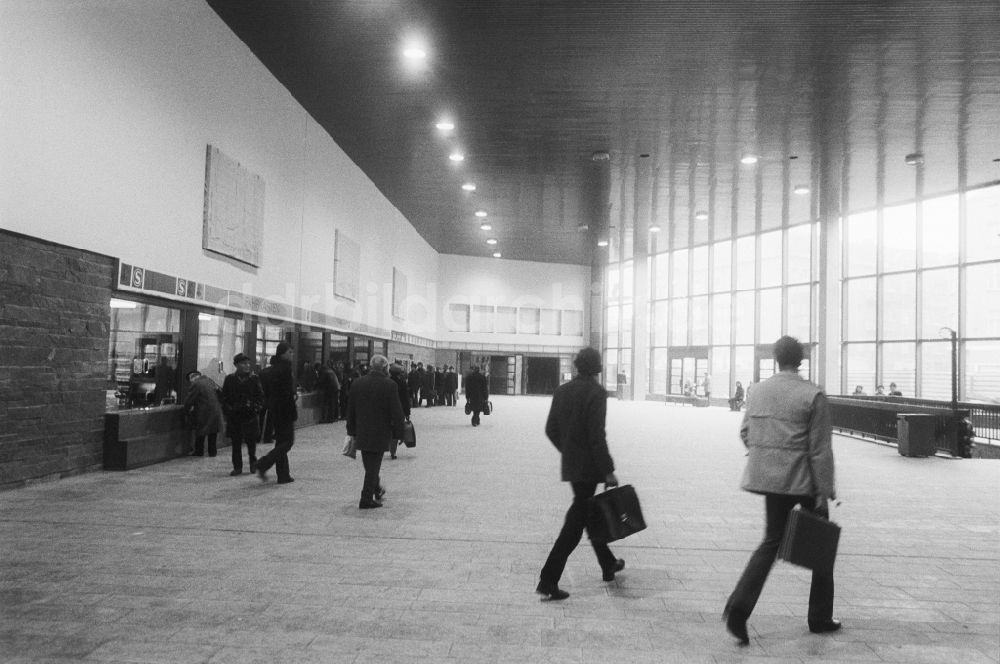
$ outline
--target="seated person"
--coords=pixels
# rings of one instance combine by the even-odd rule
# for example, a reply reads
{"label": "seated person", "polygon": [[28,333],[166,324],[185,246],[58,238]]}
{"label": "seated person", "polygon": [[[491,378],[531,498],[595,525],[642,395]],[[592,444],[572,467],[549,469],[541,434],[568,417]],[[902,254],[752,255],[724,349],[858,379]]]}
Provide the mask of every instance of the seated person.
{"label": "seated person", "polygon": [[896,383],[892,382],[889,389],[889,396],[903,396],[902,392],[898,388]]}
{"label": "seated person", "polygon": [[730,409],[733,411],[739,411],[744,404],[744,389],[741,383],[737,380],[734,395],[729,400]]}
{"label": "seated person", "polygon": [[877,385],[875,394],[878,395],[883,395],[885,394],[883,385]]}
{"label": "seated person", "polygon": [[852,396],[864,396],[866,395],[863,389],[862,385],[857,385],[854,392],[853,391]]}

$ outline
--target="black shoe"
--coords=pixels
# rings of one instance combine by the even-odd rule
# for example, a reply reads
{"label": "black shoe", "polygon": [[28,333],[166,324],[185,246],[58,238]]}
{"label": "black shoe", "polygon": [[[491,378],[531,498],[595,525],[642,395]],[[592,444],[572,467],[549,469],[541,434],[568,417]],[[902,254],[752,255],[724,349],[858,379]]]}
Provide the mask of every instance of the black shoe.
{"label": "black shoe", "polygon": [[617,559],[612,568],[603,571],[603,581],[608,582],[614,581],[616,573],[622,571],[625,566],[625,561],[622,559]]}
{"label": "black shoe", "polygon": [[211,452],[207,455],[210,457],[216,457],[217,455],[217,453],[213,452]]}
{"label": "black shoe", "polygon": [[749,638],[747,630],[746,623],[748,616],[741,611],[734,609],[727,605],[723,615],[723,619],[726,623],[726,628],[739,642],[741,646],[749,645]]}
{"label": "black shoe", "polygon": [[381,501],[386,494],[386,490],[384,486],[380,486],[377,492],[375,497],[376,501]]}
{"label": "black shoe", "polygon": [[257,472],[257,463],[254,461],[249,464],[249,472],[252,474]]}
{"label": "black shoe", "polygon": [[834,632],[840,630],[843,624],[838,620],[832,618],[818,623],[809,623],[809,629],[811,633],[821,633]]}
{"label": "black shoe", "polygon": [[359,503],[359,509],[371,509],[383,507],[382,503],[375,500],[369,499],[362,499]]}
{"label": "black shoe", "polygon": [[397,458],[397,456],[395,455],[391,455],[391,460],[396,460]]}
{"label": "black shoe", "polygon": [[242,474],[242,469],[235,469],[230,472],[230,476],[238,476]]}
{"label": "black shoe", "polygon": [[281,478],[277,480],[277,484],[286,484],[291,483],[295,481],[293,477],[289,477],[285,478]]}
{"label": "black shoe", "polygon": [[204,452],[192,452],[188,455],[194,457],[202,457],[204,456]]}
{"label": "black shoe", "polygon": [[536,593],[544,596],[542,601],[554,601],[563,600],[569,597],[569,593],[559,588],[557,584],[548,584],[544,582],[540,582],[536,588]]}
{"label": "black shoe", "polygon": [[258,476],[262,482],[267,482],[267,476],[266,474],[267,470],[263,466],[258,466],[256,470]]}

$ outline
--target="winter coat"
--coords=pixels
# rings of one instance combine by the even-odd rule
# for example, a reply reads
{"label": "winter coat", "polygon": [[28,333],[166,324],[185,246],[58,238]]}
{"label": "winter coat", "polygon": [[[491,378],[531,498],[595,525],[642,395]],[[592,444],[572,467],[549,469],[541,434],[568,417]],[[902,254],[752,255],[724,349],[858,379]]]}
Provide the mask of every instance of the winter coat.
{"label": "winter coat", "polygon": [[573,380],[560,386],[555,390],[545,429],[546,436],[561,453],[561,480],[569,482],[604,482],[607,475],[614,472],[614,463],[608,449],[605,430],[608,391],[593,377],[578,375]]}
{"label": "winter coat", "polygon": [[226,416],[227,428],[227,436],[238,439],[249,438],[255,441],[260,438],[259,415],[264,406],[264,394],[260,379],[256,374],[241,375],[237,373],[226,375],[221,392],[223,410]]}
{"label": "winter coat", "polygon": [[393,439],[400,440],[403,436],[404,415],[397,384],[384,373],[373,371],[353,381],[349,395],[346,420],[346,433],[355,437],[355,443],[358,450],[374,452],[386,452]]}
{"label": "winter coat", "polygon": [[215,382],[209,377],[203,375],[197,377],[191,384],[184,403],[186,409],[190,412],[194,430],[196,436],[205,436],[219,433],[223,427],[223,413],[219,395],[219,389]]}

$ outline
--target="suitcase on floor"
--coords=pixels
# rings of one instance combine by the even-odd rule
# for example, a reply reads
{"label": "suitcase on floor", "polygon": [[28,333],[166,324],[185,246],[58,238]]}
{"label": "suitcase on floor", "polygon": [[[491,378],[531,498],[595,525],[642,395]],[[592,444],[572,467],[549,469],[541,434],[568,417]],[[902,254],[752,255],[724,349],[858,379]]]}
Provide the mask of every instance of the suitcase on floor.
{"label": "suitcase on floor", "polygon": [[594,542],[603,543],[612,542],[629,536],[646,528],[637,495],[632,485],[622,485],[597,494],[591,498],[587,529],[590,539]]}
{"label": "suitcase on floor", "polygon": [[412,422],[408,421],[404,422],[403,437],[403,443],[408,448],[413,448],[416,444],[416,439],[415,430]]}
{"label": "suitcase on floor", "polygon": [[778,558],[815,571],[832,574],[838,546],[841,528],[835,523],[816,514],[800,509],[795,509],[790,512],[789,520],[778,551]]}

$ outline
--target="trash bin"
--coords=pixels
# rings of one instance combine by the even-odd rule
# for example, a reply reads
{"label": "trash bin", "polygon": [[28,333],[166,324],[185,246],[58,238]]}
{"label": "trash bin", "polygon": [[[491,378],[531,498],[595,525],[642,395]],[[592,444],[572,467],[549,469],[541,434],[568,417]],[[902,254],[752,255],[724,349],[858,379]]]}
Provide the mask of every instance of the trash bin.
{"label": "trash bin", "polygon": [[914,457],[920,457],[933,456],[936,451],[936,433],[938,416],[929,414],[905,413],[898,413],[897,418],[897,435],[898,453],[903,456]]}

